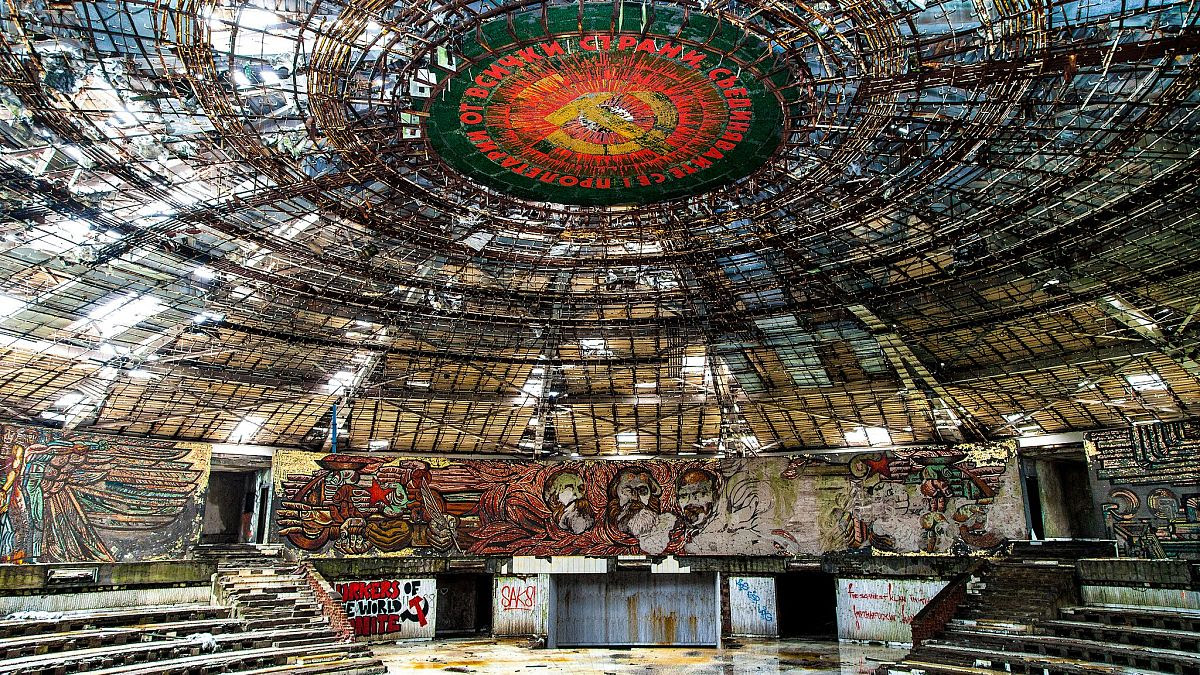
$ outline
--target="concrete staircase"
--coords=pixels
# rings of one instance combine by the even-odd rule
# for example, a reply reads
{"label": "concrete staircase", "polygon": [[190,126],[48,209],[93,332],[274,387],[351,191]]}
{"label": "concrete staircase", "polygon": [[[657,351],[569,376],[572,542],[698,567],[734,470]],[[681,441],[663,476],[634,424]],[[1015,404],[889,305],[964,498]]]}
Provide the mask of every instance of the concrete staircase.
{"label": "concrete staircase", "polygon": [[229,570],[242,568],[265,567],[284,565],[283,549],[282,545],[264,544],[200,544],[195,549],[193,554],[197,559],[215,562],[219,570]]}
{"label": "concrete staircase", "polygon": [[1078,603],[1078,596],[1074,564],[1054,561],[1012,561],[1006,560],[988,566],[977,582],[968,585],[967,600],[955,617],[975,622],[1025,625],[1038,620],[1052,617],[1059,606]]}
{"label": "concrete staircase", "polygon": [[276,673],[299,673],[307,675],[382,675],[387,670],[366,645],[346,640],[347,634],[332,629],[303,569],[260,567],[241,570],[223,570],[213,577],[214,604],[126,607],[46,613],[0,620],[0,673],[7,675],[63,675],[67,673],[87,673],[95,675],[133,675],[239,673],[246,675],[272,675]]}
{"label": "concrete staircase", "polygon": [[937,637],[920,642],[900,663],[880,666],[878,675],[976,675],[999,672],[1045,675],[1170,673],[1181,675],[1200,675],[1200,611],[1081,605],[1074,564],[1030,555],[990,564],[975,581],[968,583],[965,599]]}
{"label": "concrete staircase", "polygon": [[215,577],[214,595],[219,602],[231,608],[234,616],[244,621],[249,629],[302,629],[311,633],[314,637],[331,641],[341,640],[331,630],[319,601],[315,598],[307,581],[294,567],[254,567],[220,571]]}

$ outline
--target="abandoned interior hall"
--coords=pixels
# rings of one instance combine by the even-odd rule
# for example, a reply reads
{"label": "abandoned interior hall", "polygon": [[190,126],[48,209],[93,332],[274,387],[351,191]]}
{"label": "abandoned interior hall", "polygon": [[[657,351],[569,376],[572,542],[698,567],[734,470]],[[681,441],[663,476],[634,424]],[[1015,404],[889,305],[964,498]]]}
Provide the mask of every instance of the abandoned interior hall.
{"label": "abandoned interior hall", "polygon": [[0,0],[0,675],[373,675],[421,673],[564,675],[1079,675],[1200,674],[1200,2],[1179,0]]}

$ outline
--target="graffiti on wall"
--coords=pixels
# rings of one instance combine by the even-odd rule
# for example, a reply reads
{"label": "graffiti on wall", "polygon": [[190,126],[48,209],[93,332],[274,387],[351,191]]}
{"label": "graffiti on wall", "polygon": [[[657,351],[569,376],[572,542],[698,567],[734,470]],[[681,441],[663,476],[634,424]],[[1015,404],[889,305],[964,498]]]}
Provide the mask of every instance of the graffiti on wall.
{"label": "graffiti on wall", "polygon": [[778,635],[775,579],[770,577],[747,577],[733,576],[728,579],[729,589],[730,627],[734,635],[749,635],[772,636]]}
{"label": "graffiti on wall", "polygon": [[523,581],[505,583],[499,586],[500,611],[534,611],[538,603],[538,589],[537,584]]}
{"label": "graffiti on wall", "polygon": [[[954,534],[975,548],[994,545],[1013,529],[994,528],[989,514],[998,496],[1012,491],[1003,475],[1012,464],[1011,446],[1006,452],[968,450],[899,455],[860,455],[798,469],[788,459],[597,461],[550,463],[484,460],[417,459],[385,455],[315,455],[296,450],[276,453],[277,522],[281,536],[301,550],[336,556],[395,554],[458,555],[613,555],[632,554],[763,555],[815,551],[825,542],[832,551],[869,545],[890,550],[948,551]],[[820,524],[809,522],[803,479],[816,475],[841,491],[829,502],[846,514]],[[888,518],[929,534],[911,537],[887,529]],[[901,493],[910,500],[900,513],[889,513]],[[1018,520],[1021,514],[1019,494],[1016,498]]]}
{"label": "graffiti on wall", "polygon": [[495,580],[493,611],[493,632],[497,635],[530,635],[545,634],[547,629],[548,607],[548,575],[535,575],[533,576],[498,576]]}
{"label": "graffiti on wall", "polygon": [[877,640],[887,642],[912,643],[911,623],[916,614],[934,598],[949,582],[900,579],[839,579],[837,593],[838,639],[859,640]]}
{"label": "graffiti on wall", "polygon": [[1085,441],[1085,449],[1103,501],[1101,508],[1108,534],[1117,540],[1125,555],[1154,558],[1173,557],[1200,559],[1200,420],[1136,426],[1128,429],[1088,432]]}
{"label": "graffiti on wall", "polygon": [[357,636],[390,635],[394,637],[432,637],[434,633],[434,623],[436,607],[436,579],[386,579],[385,580],[347,581],[334,584],[334,588],[341,596],[347,616]]}
{"label": "graffiti on wall", "polygon": [[201,525],[204,486],[207,481],[210,445],[131,439],[20,426],[0,425],[0,563],[109,562],[127,559],[147,560],[181,556],[185,547],[197,541]]}

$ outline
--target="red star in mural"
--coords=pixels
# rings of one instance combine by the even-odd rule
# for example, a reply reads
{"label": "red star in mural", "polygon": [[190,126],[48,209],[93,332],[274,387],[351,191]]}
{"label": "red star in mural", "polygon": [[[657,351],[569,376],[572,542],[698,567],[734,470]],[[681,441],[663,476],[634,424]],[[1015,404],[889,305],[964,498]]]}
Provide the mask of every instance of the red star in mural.
{"label": "red star in mural", "polygon": [[892,478],[888,456],[885,454],[878,459],[864,459],[863,462],[869,469],[871,473],[877,473],[886,478]]}
{"label": "red star in mural", "polygon": [[389,499],[394,493],[394,489],[385,487],[379,483],[375,478],[368,490],[370,499],[370,505],[374,505],[378,503],[387,503]]}

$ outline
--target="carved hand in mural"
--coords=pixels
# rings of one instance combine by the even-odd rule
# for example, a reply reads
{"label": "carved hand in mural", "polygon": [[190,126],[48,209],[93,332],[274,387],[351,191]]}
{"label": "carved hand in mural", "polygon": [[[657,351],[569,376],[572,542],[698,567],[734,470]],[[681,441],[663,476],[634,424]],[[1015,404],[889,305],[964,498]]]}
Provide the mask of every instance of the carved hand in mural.
{"label": "carved hand in mural", "polygon": [[446,517],[444,518],[435,519],[429,523],[429,543],[431,547],[441,551],[449,550],[455,541],[455,533],[456,525],[454,517]]}
{"label": "carved hand in mural", "polygon": [[360,517],[350,517],[341,525],[341,530],[344,534],[351,535],[360,535],[366,530],[366,520]]}
{"label": "carved hand in mural", "polygon": [[[322,526],[318,525],[317,509],[299,502],[283,501],[277,515],[277,519],[279,526],[279,533],[284,536],[295,534],[302,535],[315,533],[315,530]],[[328,523],[329,513],[325,508],[324,513],[324,519]]]}
{"label": "carved hand in mural", "polygon": [[371,545],[362,535],[344,533],[335,544],[335,548],[343,553],[350,554],[360,554],[365,553],[371,549]]}

